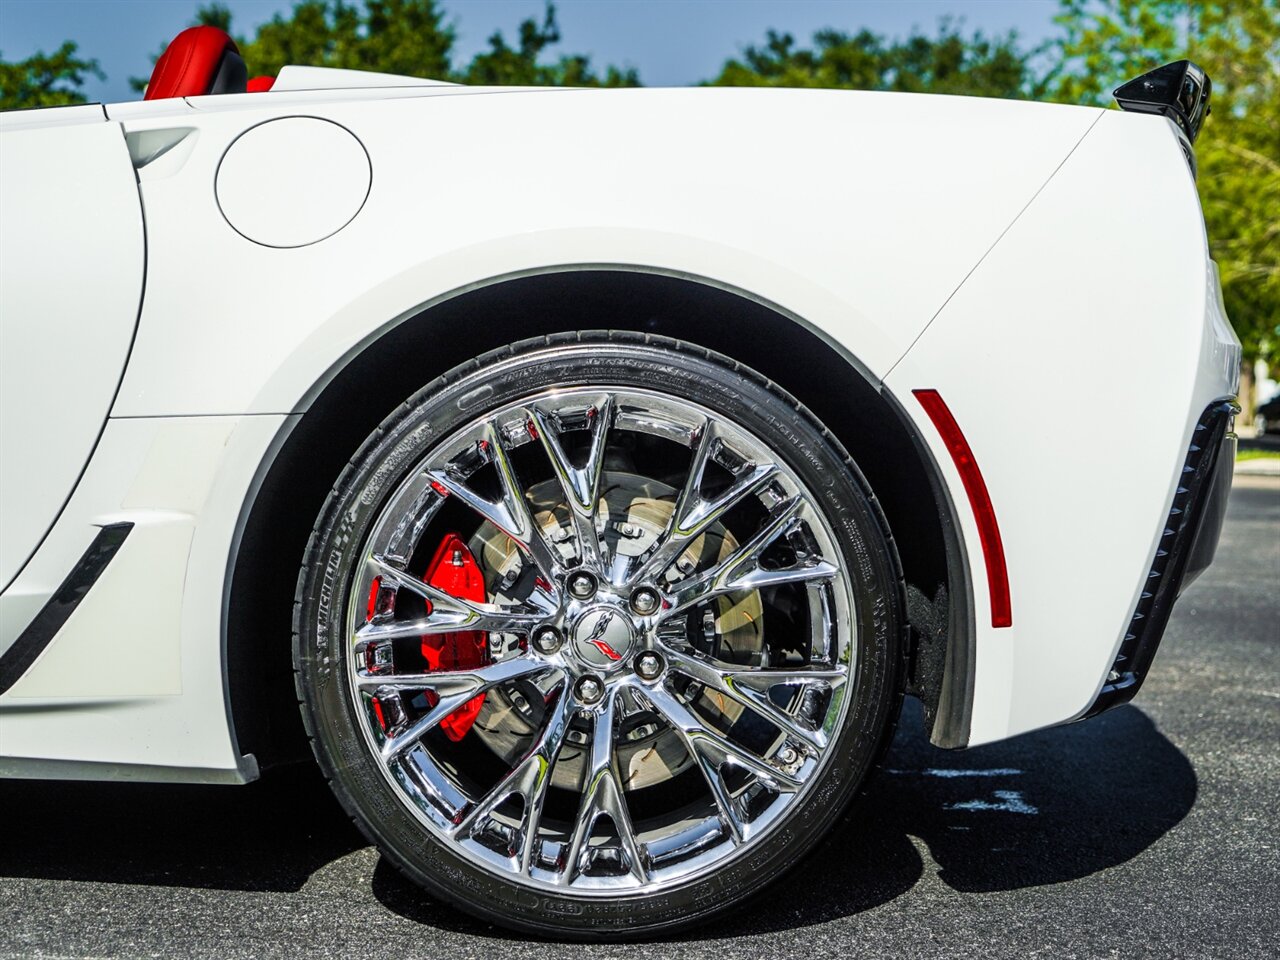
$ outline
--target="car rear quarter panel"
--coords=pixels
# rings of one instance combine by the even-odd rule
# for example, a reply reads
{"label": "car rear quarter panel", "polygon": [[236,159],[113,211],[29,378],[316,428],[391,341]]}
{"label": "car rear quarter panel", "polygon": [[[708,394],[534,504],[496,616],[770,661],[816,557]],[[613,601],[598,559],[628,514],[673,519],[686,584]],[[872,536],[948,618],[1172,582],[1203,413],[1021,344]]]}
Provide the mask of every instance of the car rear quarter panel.
{"label": "car rear quarter panel", "polygon": [[[1108,112],[934,319],[886,380],[930,438],[956,498],[969,552],[978,625],[971,745],[1079,717],[1094,700],[1114,659],[1149,570],[1197,418],[1212,400],[1235,393],[1240,349],[1222,311],[1194,182],[1169,123],[1162,118]],[[939,389],[968,438],[994,503],[1007,558],[1013,610],[1012,627],[993,629],[980,540],[952,463],[911,391],[922,388]]]}

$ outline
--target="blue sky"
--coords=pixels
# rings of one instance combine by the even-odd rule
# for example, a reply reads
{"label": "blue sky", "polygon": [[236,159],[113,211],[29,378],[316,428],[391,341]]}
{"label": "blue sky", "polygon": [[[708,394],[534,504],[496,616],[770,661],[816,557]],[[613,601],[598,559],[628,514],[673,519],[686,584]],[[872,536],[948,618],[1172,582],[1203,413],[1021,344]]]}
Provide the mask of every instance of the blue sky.
{"label": "blue sky", "polygon": [[[662,86],[692,84],[714,75],[725,58],[762,39],[768,27],[788,32],[807,41],[814,31],[827,26],[852,31],[863,27],[891,36],[905,35],[915,26],[932,33],[941,17],[962,19],[966,29],[998,34],[1015,29],[1029,47],[1052,32],[1056,0],[557,0],[557,8],[562,37],[561,52],[588,53],[597,65],[611,63],[636,67],[644,84]],[[92,99],[108,101],[135,99],[127,78],[147,72],[151,54],[188,24],[200,0],[0,0],[0,52],[6,60],[22,59],[39,49],[50,51],[67,39],[76,40],[83,55],[97,58],[107,75],[106,82],[90,81],[83,91]],[[542,15],[543,0],[443,0],[443,7],[458,31],[457,57],[464,61],[483,47],[489,35],[500,28],[511,39],[520,20]],[[235,30],[242,34],[292,6],[292,0],[229,0]]]}

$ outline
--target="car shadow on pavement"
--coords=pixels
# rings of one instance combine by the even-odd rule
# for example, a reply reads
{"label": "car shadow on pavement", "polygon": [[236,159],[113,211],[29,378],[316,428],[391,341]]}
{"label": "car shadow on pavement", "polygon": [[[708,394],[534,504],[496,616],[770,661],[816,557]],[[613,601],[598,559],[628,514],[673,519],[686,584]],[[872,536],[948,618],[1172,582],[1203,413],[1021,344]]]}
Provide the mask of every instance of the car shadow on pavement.
{"label": "car shadow on pavement", "polygon": [[[962,752],[943,751],[929,746],[922,736],[899,738],[881,774],[866,796],[874,819],[922,839],[942,881],[955,890],[965,892],[1005,891],[1078,879],[1124,863],[1144,851],[1186,816],[1197,798],[1197,777],[1189,760],[1137,707],[1124,706],[1083,723],[1054,728]],[[918,713],[909,722],[920,724]]]}
{"label": "car shadow on pavement", "polygon": [[[926,743],[919,704],[909,703],[894,743],[879,774],[872,779],[844,826],[766,900],[769,909],[755,909],[699,931],[706,938],[741,936],[818,923],[853,914],[907,892],[928,873],[962,894],[1005,891],[1072,881],[1119,865],[1140,854],[1186,816],[1197,797],[1197,777],[1187,757],[1137,708],[1125,706],[1085,723],[1049,729],[966,751],[943,751]],[[887,878],[898,878],[899,889],[866,896]]]}
{"label": "car shadow on pavement", "polygon": [[1128,705],[1085,723],[1044,730],[1004,742],[957,752],[933,748],[925,739],[919,706],[912,702],[904,712],[901,728],[884,766],[855,805],[845,825],[769,899],[769,910],[753,910],[700,932],[705,937],[728,937],[807,925],[854,914],[888,896],[868,900],[864,891],[888,877],[910,878],[893,896],[908,892],[928,872],[954,890],[964,893],[1006,891],[1071,881],[1122,864],[1141,853],[1186,816],[1197,797],[1197,779],[1188,758],[1139,710]]}
{"label": "car shadow on pavement", "polygon": [[[1093,720],[962,752],[937,750],[925,742],[918,705],[909,704],[883,770],[873,778],[848,819],[803,865],[756,902],[756,908],[698,930],[694,938],[731,937],[806,926],[871,909],[909,892],[927,873],[959,892],[1003,891],[1070,881],[1122,864],[1145,850],[1186,815],[1196,798],[1197,779],[1189,761],[1140,710],[1128,705]],[[242,788],[204,786],[0,780],[0,804],[11,827],[24,822],[0,848],[0,876],[234,890],[294,892],[325,867],[367,845],[310,766],[275,770],[259,782]],[[371,893],[389,911],[424,924],[491,937],[505,937],[426,895],[383,860],[372,871]]]}

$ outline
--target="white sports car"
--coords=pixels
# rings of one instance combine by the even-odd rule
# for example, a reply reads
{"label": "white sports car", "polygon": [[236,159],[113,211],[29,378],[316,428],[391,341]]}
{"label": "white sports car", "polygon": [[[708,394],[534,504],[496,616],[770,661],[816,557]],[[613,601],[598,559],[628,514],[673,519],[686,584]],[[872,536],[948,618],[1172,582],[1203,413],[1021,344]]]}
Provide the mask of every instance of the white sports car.
{"label": "white sports car", "polygon": [[962,748],[1089,716],[1131,698],[1144,680],[1179,589],[1211,560],[1231,475],[1238,344],[1224,314],[1195,189],[1192,144],[1208,106],[1208,78],[1184,60],[1121,87],[1120,110],[919,95],[776,89],[497,89],[298,66],[250,82],[233,42],[207,26],[183,33],[160,60],[144,102],[7,112],[0,119],[0,523],[0,770],[6,776],[244,783],[310,749],[343,806],[388,859],[432,892],[492,922],[565,937],[666,931],[735,906],[808,853],[843,813],[890,739],[904,694],[921,700],[933,744]]}

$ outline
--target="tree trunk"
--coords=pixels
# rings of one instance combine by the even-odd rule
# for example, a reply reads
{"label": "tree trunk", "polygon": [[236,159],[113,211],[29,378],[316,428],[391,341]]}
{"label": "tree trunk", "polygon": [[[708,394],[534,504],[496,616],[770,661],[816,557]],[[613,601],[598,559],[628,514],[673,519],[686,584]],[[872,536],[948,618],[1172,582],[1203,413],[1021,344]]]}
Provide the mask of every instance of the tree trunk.
{"label": "tree trunk", "polygon": [[1241,407],[1241,412],[1237,421],[1251,426],[1253,421],[1255,404],[1254,369],[1254,362],[1246,357],[1241,359],[1238,401]]}

